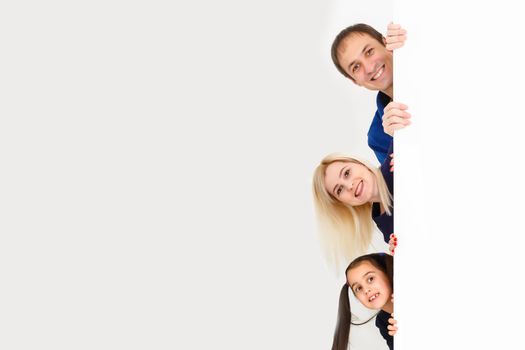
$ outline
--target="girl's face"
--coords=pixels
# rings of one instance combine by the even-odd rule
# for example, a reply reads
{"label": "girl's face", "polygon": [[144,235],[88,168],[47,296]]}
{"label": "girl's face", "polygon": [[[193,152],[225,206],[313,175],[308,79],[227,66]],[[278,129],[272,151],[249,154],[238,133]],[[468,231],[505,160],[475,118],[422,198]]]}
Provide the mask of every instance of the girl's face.
{"label": "girl's face", "polygon": [[347,276],[347,280],[351,289],[357,298],[365,307],[378,310],[383,308],[391,299],[392,291],[388,278],[384,273],[368,261],[364,261],[356,267],[348,271]]}
{"label": "girl's face", "polygon": [[378,195],[378,193],[375,176],[367,167],[359,163],[336,161],[327,166],[325,173],[325,177],[324,182],[326,191],[341,202],[353,206],[358,206],[365,203],[375,201]]}

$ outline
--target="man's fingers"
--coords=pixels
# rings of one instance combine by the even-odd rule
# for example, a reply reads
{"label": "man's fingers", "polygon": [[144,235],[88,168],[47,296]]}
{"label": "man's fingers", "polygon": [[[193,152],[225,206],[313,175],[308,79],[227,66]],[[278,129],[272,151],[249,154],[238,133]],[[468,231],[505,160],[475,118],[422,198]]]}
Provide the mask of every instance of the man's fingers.
{"label": "man's fingers", "polygon": [[390,117],[383,119],[383,127],[388,127],[392,125],[398,124],[405,125],[409,125],[410,123],[410,117],[390,116]]}
{"label": "man's fingers", "polygon": [[409,107],[406,104],[394,101],[390,102],[385,107],[385,109],[390,108],[395,108],[406,109]]}
{"label": "man's fingers", "polygon": [[406,33],[395,31],[397,32],[391,32],[387,33],[387,37],[385,37],[385,40],[387,43],[402,42],[406,41]]}
{"label": "man's fingers", "polygon": [[383,115],[383,119],[385,119],[390,118],[395,116],[405,118],[410,118],[411,116],[411,114],[410,113],[400,109],[396,108],[392,108]]}
{"label": "man's fingers", "polygon": [[387,35],[387,40],[388,38],[388,37],[397,36],[406,36],[407,33],[405,29],[399,28],[388,28]]}
{"label": "man's fingers", "polygon": [[388,112],[389,110],[394,109],[394,108],[403,110],[408,109],[408,106],[402,103],[396,102],[390,102],[384,109],[384,113]]}
{"label": "man's fingers", "polygon": [[403,45],[406,41],[406,36],[394,36],[390,37],[385,38],[385,42],[387,46],[390,45],[398,44]]}
{"label": "man's fingers", "polygon": [[397,50],[398,49],[404,46],[404,45],[400,43],[398,44],[387,44],[386,46],[386,50],[391,51]]}
{"label": "man's fingers", "polygon": [[403,115],[410,116],[410,114],[407,110],[406,112],[406,108],[399,108],[396,106],[392,106],[387,110],[385,106],[385,108],[383,116],[383,119],[389,116],[395,115],[399,115],[399,116]]}
{"label": "man's fingers", "polygon": [[388,123],[384,125],[383,124],[383,128],[387,131],[391,133],[394,131],[404,128],[410,125],[411,124],[410,121],[402,121],[404,122]]}
{"label": "man's fingers", "polygon": [[392,134],[396,131],[404,128],[409,125],[410,125],[410,123],[406,124],[396,123],[397,124],[393,124],[385,126],[385,132],[390,135],[393,136]]}
{"label": "man's fingers", "polygon": [[392,23],[392,22],[387,25],[387,29],[389,30],[393,29],[392,30],[400,29],[401,27],[401,25],[396,23]]}
{"label": "man's fingers", "polygon": [[391,136],[394,136],[394,133],[398,130],[399,130],[403,129],[409,125],[410,125],[410,123],[404,124],[397,123],[395,124],[384,126],[384,129],[385,133]]}

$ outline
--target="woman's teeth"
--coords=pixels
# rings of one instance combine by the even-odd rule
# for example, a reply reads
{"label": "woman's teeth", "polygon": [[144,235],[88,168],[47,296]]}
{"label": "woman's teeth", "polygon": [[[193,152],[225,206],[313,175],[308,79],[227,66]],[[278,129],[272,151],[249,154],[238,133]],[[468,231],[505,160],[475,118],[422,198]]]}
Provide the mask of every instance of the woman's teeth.
{"label": "woman's teeth", "polygon": [[363,181],[361,180],[357,186],[356,189],[355,194],[354,192],[355,197],[357,197],[361,195],[363,187]]}

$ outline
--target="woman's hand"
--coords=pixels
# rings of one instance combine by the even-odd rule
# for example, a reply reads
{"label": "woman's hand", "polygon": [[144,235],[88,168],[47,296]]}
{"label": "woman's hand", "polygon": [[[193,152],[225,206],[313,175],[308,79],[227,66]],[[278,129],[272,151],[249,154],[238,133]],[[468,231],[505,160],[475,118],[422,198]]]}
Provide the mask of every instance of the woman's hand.
{"label": "woman's hand", "polygon": [[[389,250],[393,256],[395,253],[395,249],[397,246],[397,238],[393,232],[390,236],[389,245]],[[392,297],[392,302],[393,300],[393,295]]]}
{"label": "woman's hand", "polygon": [[389,324],[387,327],[388,331],[388,333],[390,336],[394,336],[396,333],[398,329],[397,325],[397,321],[393,318],[394,315],[393,314],[390,316],[393,316],[388,320]]}
{"label": "woman's hand", "polygon": [[393,136],[395,131],[404,128],[411,123],[410,122],[411,115],[407,112],[408,106],[404,104],[395,102],[390,102],[384,109],[383,121],[382,125],[386,134]]}
{"label": "woman's hand", "polygon": [[406,40],[406,30],[402,28],[399,24],[390,23],[387,28],[387,34],[385,38],[385,45],[387,50],[392,51],[396,49],[401,48],[404,44]]}

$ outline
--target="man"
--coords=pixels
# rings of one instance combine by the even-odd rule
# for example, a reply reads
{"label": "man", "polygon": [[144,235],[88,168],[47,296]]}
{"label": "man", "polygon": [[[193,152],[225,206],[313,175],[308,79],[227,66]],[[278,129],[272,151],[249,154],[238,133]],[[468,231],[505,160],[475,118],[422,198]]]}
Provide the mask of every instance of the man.
{"label": "man", "polygon": [[377,109],[368,133],[368,143],[376,155],[380,163],[384,162],[394,131],[403,128],[410,123],[410,114],[406,112],[407,106],[393,101],[393,50],[402,47],[406,39],[406,31],[399,25],[390,23],[388,27],[386,38],[373,28],[365,24],[356,24],[345,29],[338,34],[332,45],[332,59],[338,70],[357,85],[362,86],[370,90],[379,90],[376,101]]}

